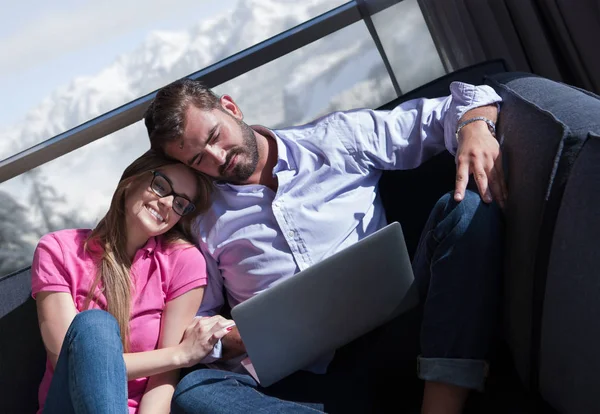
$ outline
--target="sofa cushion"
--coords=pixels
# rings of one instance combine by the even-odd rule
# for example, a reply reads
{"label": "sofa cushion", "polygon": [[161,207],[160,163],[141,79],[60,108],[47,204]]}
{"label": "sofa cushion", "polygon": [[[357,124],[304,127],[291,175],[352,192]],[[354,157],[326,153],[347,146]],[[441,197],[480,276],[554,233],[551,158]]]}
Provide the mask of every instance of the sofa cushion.
{"label": "sofa cushion", "polygon": [[505,212],[507,221],[505,272],[505,335],[512,352],[520,376],[526,385],[537,388],[539,369],[539,349],[544,292],[554,225],[563,194],[564,188],[573,164],[586,138],[587,132],[600,122],[595,114],[600,113],[600,102],[596,97],[569,86],[532,75],[511,73],[497,75],[487,81],[504,99],[498,123],[498,136],[503,142],[503,151],[509,191],[509,198]]}
{"label": "sofa cushion", "polygon": [[31,297],[31,284],[30,269],[26,269],[0,278],[0,387],[2,394],[0,401],[0,413],[35,413],[38,406],[37,391],[44,372],[46,355],[39,331],[35,302]]}
{"label": "sofa cushion", "polygon": [[588,139],[575,163],[567,182],[555,229],[546,284],[540,354],[540,389],[542,396],[561,412],[576,413],[586,413],[597,412],[600,407],[600,395],[598,391],[598,373],[600,369],[600,359],[598,351],[600,347],[600,279],[597,238],[600,233],[600,218],[598,211],[600,204],[600,136],[596,135]]}

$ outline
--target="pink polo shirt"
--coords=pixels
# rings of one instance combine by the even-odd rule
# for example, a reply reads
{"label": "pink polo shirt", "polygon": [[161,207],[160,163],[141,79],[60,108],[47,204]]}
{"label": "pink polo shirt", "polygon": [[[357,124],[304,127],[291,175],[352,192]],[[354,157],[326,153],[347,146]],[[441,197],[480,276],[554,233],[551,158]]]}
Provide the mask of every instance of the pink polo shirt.
{"label": "pink polo shirt", "polygon": [[[203,256],[197,248],[188,244],[162,245],[160,237],[150,238],[143,248],[137,251],[132,264],[132,282],[134,286],[132,300],[132,315],[130,323],[130,352],[141,352],[157,349],[162,312],[167,302],[195,288],[206,285],[206,264]],[[95,260],[83,250],[84,243],[91,231],[87,229],[57,231],[42,237],[35,251],[31,272],[33,298],[40,291],[65,292],[71,293],[76,310],[81,312],[96,272]],[[128,404],[130,413],[136,413],[149,378],[141,378],[128,382]],[[48,359],[46,366],[46,371],[40,385],[38,397],[41,411],[52,379],[53,369]],[[104,296],[99,294],[102,309],[106,304]],[[94,304],[93,308],[100,308]]]}

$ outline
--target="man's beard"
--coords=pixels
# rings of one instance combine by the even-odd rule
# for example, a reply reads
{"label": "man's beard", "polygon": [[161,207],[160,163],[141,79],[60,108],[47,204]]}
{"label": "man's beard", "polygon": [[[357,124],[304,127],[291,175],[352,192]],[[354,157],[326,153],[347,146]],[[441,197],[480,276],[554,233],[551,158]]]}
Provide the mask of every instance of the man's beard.
{"label": "man's beard", "polygon": [[[220,167],[219,171],[220,177],[218,179],[236,184],[241,184],[250,178],[255,171],[259,160],[259,156],[256,138],[253,129],[241,120],[235,119],[241,131],[243,140],[243,144],[230,150],[227,156],[225,163]],[[235,155],[238,155],[237,164],[229,174],[225,176],[225,170]]]}

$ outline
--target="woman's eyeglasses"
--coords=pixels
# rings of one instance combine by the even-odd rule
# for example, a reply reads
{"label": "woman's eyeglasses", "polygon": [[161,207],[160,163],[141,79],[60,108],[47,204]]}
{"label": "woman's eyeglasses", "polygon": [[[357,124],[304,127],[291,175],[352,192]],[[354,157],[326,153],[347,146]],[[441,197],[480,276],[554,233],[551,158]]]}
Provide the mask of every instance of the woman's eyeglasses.
{"label": "woman's eyeglasses", "polygon": [[152,171],[153,175],[150,187],[155,194],[162,198],[172,195],[174,196],[172,207],[174,212],[181,216],[188,214],[195,210],[195,205],[187,197],[179,195],[173,191],[172,184],[169,178],[160,172],[158,171]]}

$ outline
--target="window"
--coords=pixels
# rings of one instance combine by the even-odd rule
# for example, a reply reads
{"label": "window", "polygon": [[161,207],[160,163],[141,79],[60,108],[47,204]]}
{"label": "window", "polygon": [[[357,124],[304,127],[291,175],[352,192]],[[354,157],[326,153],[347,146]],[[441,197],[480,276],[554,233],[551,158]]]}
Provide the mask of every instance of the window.
{"label": "window", "polygon": [[284,127],[308,122],[321,115],[338,110],[366,107],[375,108],[395,98],[395,93],[380,56],[363,22],[356,23],[217,87],[213,90],[218,94],[227,94],[232,96],[244,113],[246,122],[262,124],[271,128]]}
{"label": "window", "polygon": [[142,3],[107,0],[101,2],[65,0],[49,2],[35,0],[4,9],[0,21],[0,56],[4,57],[0,70],[0,91],[9,102],[0,114],[0,160],[72,128],[154,90],[169,82],[187,75],[323,13],[346,2],[339,0],[316,0],[299,2],[294,0],[173,0],[152,0]]}
{"label": "window", "polygon": [[[364,24],[358,22],[215,88],[216,93],[227,93],[233,96],[243,109],[247,123],[260,123],[273,128],[306,122],[320,115],[334,110],[361,107],[376,107],[394,98],[395,94],[380,57]],[[40,236],[48,232],[64,228],[93,227],[106,211],[120,175],[127,165],[150,146],[143,122],[137,122],[129,127],[96,141],[0,185],[0,199],[14,208],[0,210],[0,249],[9,252],[10,260],[0,258],[0,274],[4,274],[30,263],[33,250]],[[85,103],[90,97],[83,93],[73,102],[76,108],[81,102]]]}
{"label": "window", "polygon": [[[45,31],[61,22],[81,39],[70,39],[54,58],[39,48],[35,49],[19,28],[8,24],[0,32],[0,51],[17,53],[6,45],[15,37],[38,59],[20,61],[0,70],[9,77],[0,77],[0,85],[11,99],[8,112],[0,116],[0,157],[5,157],[60,133],[226,57],[345,3],[339,0],[246,0],[217,2],[180,0],[167,8],[160,0],[151,0],[141,12],[117,7],[113,0],[83,8],[68,4],[71,0],[60,0],[49,18],[44,17],[50,6],[42,2],[30,20],[45,23],[30,36],[44,37]],[[304,123],[329,112],[362,107],[375,108],[395,98],[396,94],[377,48],[364,23],[360,21],[216,87],[215,92],[232,96],[242,109],[247,123],[264,125],[273,129]],[[96,141],[0,185],[0,276],[30,264],[33,251],[42,234],[64,228],[93,227],[105,213],[119,178],[126,166],[150,147],[143,121]],[[373,16],[374,23],[401,89],[406,92],[443,74],[443,68],[416,0],[405,0]],[[109,6],[118,11],[112,26],[87,28],[90,13],[107,13]],[[18,7],[10,13],[24,12]],[[113,46],[122,42],[121,50]],[[97,40],[90,33],[104,38]]]}
{"label": "window", "polygon": [[444,69],[418,4],[416,0],[404,0],[372,16],[372,19],[401,90],[405,93],[445,74]]}

